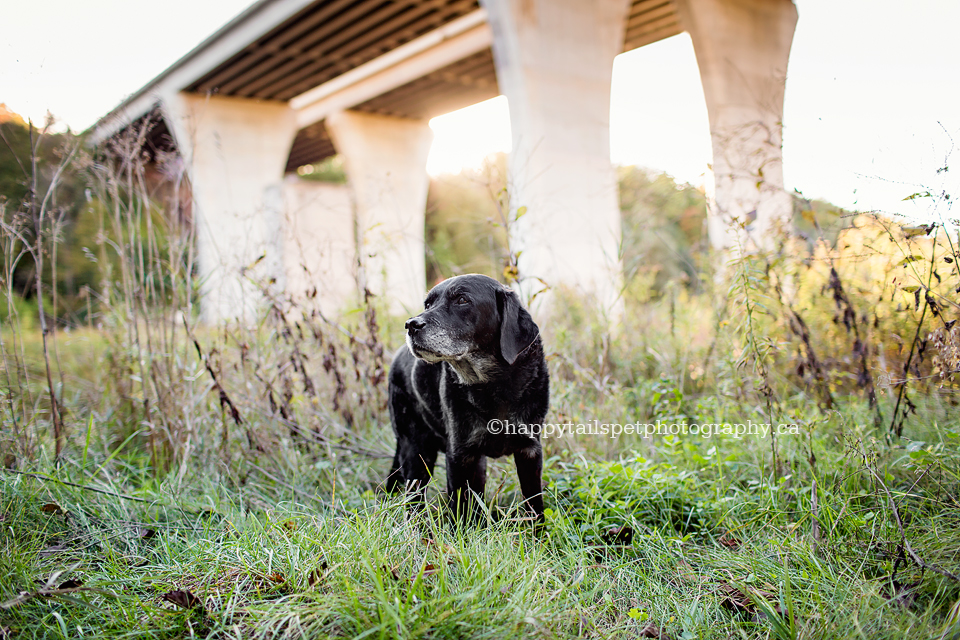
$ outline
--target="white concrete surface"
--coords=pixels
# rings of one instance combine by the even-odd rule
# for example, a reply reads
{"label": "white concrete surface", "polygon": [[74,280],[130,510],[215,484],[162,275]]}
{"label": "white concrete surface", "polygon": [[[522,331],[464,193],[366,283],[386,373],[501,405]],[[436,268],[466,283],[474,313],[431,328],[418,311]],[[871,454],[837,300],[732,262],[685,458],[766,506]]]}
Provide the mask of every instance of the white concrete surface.
{"label": "white concrete surface", "polygon": [[326,118],[326,127],[344,163],[355,198],[361,289],[365,284],[373,293],[385,297],[391,311],[398,314],[415,312],[421,310],[425,291],[425,210],[429,179],[425,168],[433,134],[426,121],[398,118],[342,110]]}
{"label": "white concrete surface", "polygon": [[201,310],[203,321],[211,323],[229,319],[251,320],[262,303],[261,287],[271,287],[282,290],[284,286],[282,247],[283,202],[282,187],[284,168],[296,130],[295,113],[285,104],[236,98],[206,97],[176,92],[164,98],[162,108],[187,167],[194,199],[194,219],[202,297]]}
{"label": "white concrete surface", "polygon": [[336,317],[359,302],[359,294],[353,197],[348,186],[304,180],[290,174],[283,184],[285,207],[283,234],[283,267],[287,293],[296,298],[311,297],[314,287],[319,308],[328,317]]}
{"label": "white concrete surface", "polygon": [[[676,0],[682,23],[692,38],[703,85],[709,116],[713,149],[712,179],[707,180],[709,217],[708,228],[712,244],[719,248],[769,248],[779,228],[790,222],[793,201],[783,188],[782,152],[782,118],[787,65],[797,18],[797,10],[792,0]],[[742,232],[738,221],[748,226]]]}
{"label": "white concrete surface", "polygon": [[[610,90],[614,57],[621,52],[629,0],[483,0],[493,32],[493,49],[500,89],[508,97],[513,139],[509,185],[512,209],[526,207],[526,212],[511,229],[511,250],[520,251],[519,264],[522,293],[527,296],[543,287],[537,277],[552,287],[566,286],[594,296],[604,309],[616,316],[621,285],[620,220],[616,176],[610,161],[609,132]],[[548,296],[541,296],[535,309],[548,304]]]}

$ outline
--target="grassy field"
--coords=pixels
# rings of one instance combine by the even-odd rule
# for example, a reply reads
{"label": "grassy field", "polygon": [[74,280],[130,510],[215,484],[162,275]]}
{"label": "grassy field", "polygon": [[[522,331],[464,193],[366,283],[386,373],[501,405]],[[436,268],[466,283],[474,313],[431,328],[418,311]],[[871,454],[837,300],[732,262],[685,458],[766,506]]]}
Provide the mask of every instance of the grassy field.
{"label": "grassy field", "polygon": [[[420,513],[378,491],[393,453],[384,379],[405,318],[386,315],[380,300],[367,296],[335,318],[321,312],[312,293],[281,298],[253,266],[244,273],[263,295],[261,313],[245,323],[216,327],[198,325],[193,231],[146,188],[141,156],[85,159],[78,217],[37,217],[37,207],[0,210],[0,638],[580,638],[913,638],[960,639],[960,304],[960,238],[956,219],[909,227],[878,215],[851,216],[797,196],[796,227],[773,247],[726,263],[704,247],[702,193],[635,169],[621,172],[625,285],[621,320],[610,323],[589,300],[553,289],[556,316],[542,327],[551,378],[550,422],[574,431],[545,439],[546,526],[539,532],[515,509],[520,501],[513,465],[497,460],[489,466],[484,523],[464,529],[450,522],[443,506],[443,461]],[[500,203],[496,233],[463,184],[447,184],[436,196],[429,257],[432,272],[447,275],[466,263],[516,276],[516,255],[494,243],[517,217]],[[84,286],[57,284],[56,248],[71,251]],[[612,436],[588,432],[602,424],[660,424],[666,432]],[[931,215],[949,216],[953,200],[933,187],[907,197],[931,202]],[[76,221],[86,221],[89,242],[55,242]],[[45,317],[54,330],[44,339],[38,328]],[[771,426],[746,434],[737,424]]]}
{"label": "grassy field", "polygon": [[[217,344],[221,355],[203,352],[243,419],[238,425],[220,404],[210,374],[188,341],[179,346],[179,410],[166,415],[166,433],[177,433],[176,446],[151,443],[134,388],[118,383],[118,338],[91,329],[60,336],[68,436],[60,461],[54,462],[43,404],[39,341],[29,333],[21,336],[32,393],[32,459],[16,457],[0,475],[0,627],[5,637],[238,637],[299,637],[894,638],[960,638],[960,436],[950,393],[914,394],[915,412],[905,420],[903,437],[892,441],[863,394],[836,385],[832,409],[820,407],[814,389],[776,377],[776,420],[793,426],[777,437],[720,433],[606,437],[584,433],[546,439],[547,526],[539,536],[513,508],[520,501],[512,464],[491,464],[485,525],[463,528],[450,524],[442,507],[442,464],[425,513],[410,513],[401,500],[377,494],[394,444],[376,384],[383,345],[362,333],[370,317],[358,311],[341,344],[306,320],[290,321],[307,337],[290,341],[276,322],[249,333],[197,335],[202,345]],[[592,422],[766,423],[770,414],[751,370],[737,365],[738,334],[708,336],[717,319],[701,297],[678,296],[645,303],[617,337],[595,340],[590,318],[574,312],[547,335],[553,379],[551,421],[573,425]],[[282,363],[299,350],[314,382],[312,394],[296,375],[284,382]],[[889,416],[896,394],[880,388],[878,402]],[[274,385],[242,385],[262,377],[273,362]],[[9,412],[3,427],[12,456],[15,450]],[[390,322],[378,334],[397,340]],[[255,345],[239,363],[240,344]]]}
{"label": "grassy field", "polygon": [[[923,571],[902,552],[902,539],[888,500],[895,500],[909,545],[927,565],[956,570],[960,551],[960,515],[956,503],[956,433],[946,432],[953,439],[878,453],[851,432],[845,452],[833,434],[784,445],[784,456],[797,455],[796,470],[774,482],[762,468],[763,456],[746,443],[659,443],[641,454],[624,451],[616,462],[559,452],[547,462],[548,526],[539,538],[508,509],[517,499],[511,469],[500,463],[491,475],[498,495],[489,524],[464,530],[450,525],[437,507],[414,516],[397,500],[380,500],[366,487],[385,471],[384,461],[358,460],[351,454],[316,460],[287,450],[285,459],[183,468],[157,479],[142,457],[118,455],[108,462],[88,451],[38,476],[3,473],[2,617],[5,633],[17,637],[645,637],[846,638],[957,637],[958,583],[931,571]],[[910,448],[939,456],[944,466],[914,464]],[[800,468],[809,446],[818,458],[817,467]]]}

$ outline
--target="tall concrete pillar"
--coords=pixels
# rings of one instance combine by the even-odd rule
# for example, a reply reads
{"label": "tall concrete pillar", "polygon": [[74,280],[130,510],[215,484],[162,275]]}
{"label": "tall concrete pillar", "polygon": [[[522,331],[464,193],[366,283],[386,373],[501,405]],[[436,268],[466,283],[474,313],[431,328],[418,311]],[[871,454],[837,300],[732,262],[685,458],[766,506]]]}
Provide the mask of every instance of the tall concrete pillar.
{"label": "tall concrete pillar", "polygon": [[163,98],[162,109],[187,165],[195,205],[194,218],[202,298],[201,311],[204,322],[235,319],[252,320],[262,300],[262,287],[283,287],[282,230],[283,203],[282,188],[284,168],[297,127],[293,112],[283,103],[224,97],[209,97],[180,93]]}
{"label": "tall concrete pillar", "polygon": [[610,93],[613,59],[623,48],[625,21],[631,0],[480,0],[488,14],[493,33],[493,49],[499,85],[509,102],[513,144],[510,160],[510,198],[513,211],[526,209],[511,231],[512,250],[518,251],[522,293],[528,296],[542,287],[538,277],[551,287],[566,286],[594,296],[605,310],[616,312],[621,285],[620,254],[620,217],[616,175],[610,161],[609,130]]}
{"label": "tall concrete pillar", "polygon": [[[782,118],[787,65],[797,18],[797,10],[792,0],[676,0],[682,23],[692,39],[699,67],[709,115],[713,149],[712,182],[708,179],[709,237],[716,248],[742,247],[746,249],[769,246],[778,229],[789,222],[792,214],[792,200],[783,187],[782,156]],[[740,232],[741,224],[747,224],[744,232]]]}
{"label": "tall concrete pillar", "polygon": [[341,111],[326,117],[326,127],[337,150],[341,156],[354,194],[357,216],[358,247],[364,284],[375,294],[385,296],[392,313],[408,313],[421,309],[425,293],[425,210],[429,179],[425,169],[433,132],[425,121],[347,111]]}

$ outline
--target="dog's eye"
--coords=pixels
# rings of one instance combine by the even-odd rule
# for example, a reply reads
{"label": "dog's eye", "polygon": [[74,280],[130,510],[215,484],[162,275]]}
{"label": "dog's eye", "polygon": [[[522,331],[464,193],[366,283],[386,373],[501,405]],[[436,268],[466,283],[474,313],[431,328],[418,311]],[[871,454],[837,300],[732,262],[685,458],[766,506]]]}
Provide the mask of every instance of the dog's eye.
{"label": "dog's eye", "polygon": [[460,305],[464,305],[469,304],[469,301],[467,297],[463,295],[461,295],[457,300],[457,304]]}

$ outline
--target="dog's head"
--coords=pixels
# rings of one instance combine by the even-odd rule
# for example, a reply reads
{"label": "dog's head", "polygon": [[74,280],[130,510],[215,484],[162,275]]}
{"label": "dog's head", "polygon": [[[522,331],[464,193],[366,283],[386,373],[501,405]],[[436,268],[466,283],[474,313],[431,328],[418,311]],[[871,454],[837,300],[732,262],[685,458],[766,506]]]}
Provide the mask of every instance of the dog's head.
{"label": "dog's head", "polygon": [[406,343],[416,357],[430,363],[446,361],[476,370],[478,376],[460,375],[465,378],[474,377],[483,380],[483,369],[498,365],[513,365],[519,355],[537,339],[540,331],[528,312],[522,306],[516,293],[493,279],[483,275],[471,274],[449,278],[433,288],[426,297],[424,311],[406,322]]}

